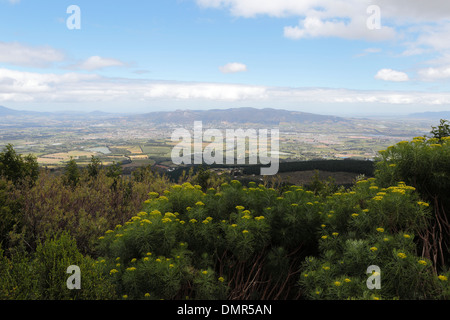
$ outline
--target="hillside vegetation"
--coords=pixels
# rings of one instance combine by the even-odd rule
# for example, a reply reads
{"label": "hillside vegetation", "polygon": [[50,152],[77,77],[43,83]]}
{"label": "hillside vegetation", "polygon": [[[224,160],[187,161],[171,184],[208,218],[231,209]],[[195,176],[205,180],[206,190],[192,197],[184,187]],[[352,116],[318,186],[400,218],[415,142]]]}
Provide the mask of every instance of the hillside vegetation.
{"label": "hillside vegetation", "polygon": [[[94,156],[86,169],[80,169],[72,159],[59,176],[37,168],[35,158],[18,156],[12,146],[7,146],[0,154],[0,299],[275,299],[449,299],[449,220],[450,142],[448,125],[443,121],[439,127],[433,128],[432,137],[421,137],[399,143],[381,152],[376,165],[374,177],[358,179],[350,188],[340,187],[316,179],[310,186],[280,186],[251,182],[247,184],[200,170],[195,174],[182,174],[176,183],[146,167],[139,168],[129,176],[123,176],[120,165],[105,167]],[[81,290],[67,290],[67,268],[72,265],[80,266],[82,283]],[[381,279],[381,287],[368,288],[370,278]]]}

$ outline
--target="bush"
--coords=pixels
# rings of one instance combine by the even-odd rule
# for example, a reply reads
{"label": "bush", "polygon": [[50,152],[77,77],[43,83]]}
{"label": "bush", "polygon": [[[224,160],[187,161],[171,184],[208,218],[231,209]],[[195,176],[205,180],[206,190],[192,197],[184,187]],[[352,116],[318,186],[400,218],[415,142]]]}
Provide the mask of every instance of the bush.
{"label": "bush", "polygon": [[[442,281],[434,274],[431,260],[418,256],[417,247],[414,241],[416,234],[427,228],[425,222],[430,213],[426,204],[419,200],[414,188],[401,184],[387,188],[379,188],[374,178],[367,180],[363,180],[356,184],[352,191],[332,196],[327,202],[334,209],[325,213],[326,218],[322,227],[319,256],[307,258],[303,265],[303,271],[299,281],[307,299],[399,299],[448,299],[448,282]],[[381,269],[381,290],[369,290],[365,282],[371,274],[366,274],[367,268],[374,265]]]}
{"label": "bush", "polygon": [[[2,275],[0,279],[0,297],[4,299],[25,300],[68,300],[76,299],[87,300],[110,299],[115,297],[113,285],[109,283],[109,279],[102,275],[102,270],[91,258],[83,256],[78,250],[75,241],[69,236],[65,234],[38,245],[35,254],[29,254],[24,251],[15,251],[8,260],[0,250],[0,267]],[[67,267],[77,265],[81,271],[81,290],[68,290],[67,285],[67,279],[71,276],[67,272]]]}
{"label": "bush", "polygon": [[450,235],[449,213],[450,209],[450,137],[446,137],[441,131],[438,137],[429,138],[423,137],[416,137],[411,142],[403,141],[380,152],[381,159],[377,164],[376,176],[380,186],[387,187],[402,182],[415,187],[423,199],[430,204],[433,212],[429,226],[419,234],[426,257],[432,260],[435,265],[439,267],[448,266]]}
{"label": "bush", "polygon": [[[143,210],[122,225],[118,225],[99,238],[99,249],[104,266],[104,273],[112,278],[120,295],[130,299],[185,299],[221,299],[225,296],[230,299],[288,299],[300,296],[309,299],[366,299],[370,298],[405,299],[448,298],[448,282],[443,280],[447,276],[444,272],[439,279],[433,272],[433,265],[431,261],[418,255],[415,239],[417,234],[427,228],[426,220],[430,213],[429,208],[422,202],[413,188],[402,183],[388,188],[377,187],[375,178],[361,181],[352,189],[321,198],[312,192],[294,186],[280,195],[276,190],[252,183],[245,188],[237,180],[222,184],[219,188],[201,191],[201,187],[187,183],[173,186],[162,195],[151,192]],[[375,293],[366,287],[367,268],[372,265],[379,265],[383,274],[382,290]]]}
{"label": "bush", "polygon": [[15,184],[21,184],[32,185],[37,179],[39,175],[39,167],[36,159],[33,155],[28,155],[24,157],[16,152],[11,144],[8,144],[3,150],[0,154],[0,177],[4,177],[6,179],[11,181]]}

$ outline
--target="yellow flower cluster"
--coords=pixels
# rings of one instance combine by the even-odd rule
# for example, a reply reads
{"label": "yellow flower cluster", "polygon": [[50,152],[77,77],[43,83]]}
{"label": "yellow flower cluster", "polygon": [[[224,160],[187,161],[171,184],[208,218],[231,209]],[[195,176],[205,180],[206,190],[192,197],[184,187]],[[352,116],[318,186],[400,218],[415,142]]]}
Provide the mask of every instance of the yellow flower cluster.
{"label": "yellow flower cluster", "polygon": [[161,214],[162,213],[158,210],[154,210],[150,212],[150,215],[153,216],[160,216]]}
{"label": "yellow flower cluster", "polygon": [[397,254],[398,257],[402,259],[405,259],[407,257],[406,254],[405,254],[401,252]]}
{"label": "yellow flower cluster", "polygon": [[438,279],[442,281],[446,281],[449,279],[447,277],[443,275],[439,275],[438,278]]}
{"label": "yellow flower cluster", "polygon": [[[250,214],[250,212],[251,211],[246,210],[242,212],[245,213],[241,218],[243,219],[247,219],[248,220],[252,218]],[[245,212],[247,211],[247,213]]]}
{"label": "yellow flower cluster", "polygon": [[172,222],[173,221],[169,218],[164,218],[161,220],[163,224],[164,223]]}
{"label": "yellow flower cluster", "polygon": [[206,224],[207,224],[213,220],[213,218],[212,217],[208,217],[201,223]]}

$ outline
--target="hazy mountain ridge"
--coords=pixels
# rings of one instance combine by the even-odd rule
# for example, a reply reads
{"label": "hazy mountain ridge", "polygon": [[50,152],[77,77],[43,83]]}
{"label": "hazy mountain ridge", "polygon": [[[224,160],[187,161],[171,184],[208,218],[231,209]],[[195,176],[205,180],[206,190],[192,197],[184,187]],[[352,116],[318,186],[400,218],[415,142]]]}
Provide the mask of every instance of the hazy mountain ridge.
{"label": "hazy mountain ridge", "polygon": [[430,119],[450,119],[450,111],[441,111],[439,112],[430,112],[414,113],[409,116],[415,118]]}
{"label": "hazy mountain ridge", "polygon": [[290,123],[319,122],[329,122],[346,121],[345,118],[301,112],[267,108],[263,109],[249,108],[232,108],[229,109],[195,110],[181,110],[166,112],[153,112],[140,115],[140,117],[147,117],[151,122],[158,123],[191,123],[194,121],[201,121],[209,123],[219,122],[238,123],[278,124],[283,122]]}
{"label": "hazy mountain ridge", "polygon": [[209,110],[189,110],[161,111],[130,115],[110,113],[100,111],[86,112],[76,112],[72,111],[60,112],[41,112],[16,110],[0,106],[0,116],[17,117],[31,116],[36,117],[49,117],[55,119],[60,118],[64,119],[71,118],[107,118],[111,119],[118,118],[129,118],[130,120],[143,119],[151,123],[159,124],[168,123],[182,124],[197,121],[202,121],[206,123],[218,123],[222,122],[235,123],[275,124],[284,123],[328,122],[344,122],[348,120],[342,117],[276,109],[268,108],[264,109],[248,108],[215,109]]}

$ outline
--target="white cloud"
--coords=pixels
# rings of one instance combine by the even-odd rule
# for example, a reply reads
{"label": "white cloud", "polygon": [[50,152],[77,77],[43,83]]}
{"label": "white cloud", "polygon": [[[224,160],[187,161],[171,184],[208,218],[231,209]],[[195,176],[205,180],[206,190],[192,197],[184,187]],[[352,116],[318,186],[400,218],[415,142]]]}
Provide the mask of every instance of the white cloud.
{"label": "white cloud", "polygon": [[421,79],[425,81],[430,81],[446,79],[450,79],[450,65],[444,65],[446,66],[424,68],[418,71],[418,73]]}
{"label": "white cloud", "polygon": [[382,27],[379,31],[378,29],[374,30],[367,28],[365,19],[358,18],[354,19],[349,22],[336,20],[329,21],[320,19],[319,17],[311,16],[300,21],[299,26],[288,26],[284,28],[284,36],[293,39],[329,37],[335,37],[352,40],[359,39],[363,39],[373,41],[381,41],[395,38],[396,34],[394,29],[387,27]]}
{"label": "white cloud", "polygon": [[245,72],[247,71],[247,67],[245,64],[239,63],[229,63],[225,65],[220,67],[219,68],[222,73],[232,73]]}
{"label": "white cloud", "polygon": [[399,82],[405,82],[409,80],[409,76],[406,73],[390,69],[382,69],[378,71],[379,72],[375,75],[375,79],[386,81]]}
{"label": "white cloud", "polygon": [[53,48],[46,46],[34,47],[15,42],[0,42],[0,63],[4,63],[18,66],[35,67],[48,67],[53,63],[62,61],[65,56],[62,52]]}
{"label": "white cloud", "polygon": [[[277,18],[298,18],[298,24],[284,26],[283,33],[286,38],[301,40],[307,38],[316,38],[333,37],[351,40],[382,41],[395,40],[397,45],[404,48],[402,56],[417,56],[427,54],[432,54],[445,56],[450,54],[450,41],[446,41],[450,36],[450,1],[446,0],[376,0],[266,0],[197,0],[198,7],[211,8],[229,11],[232,16],[248,18],[260,16],[267,16]],[[421,69],[417,78],[430,80],[447,78],[448,63]],[[372,30],[366,25],[374,13],[367,9],[374,4],[379,8],[381,26]],[[388,76],[384,73],[378,76],[406,81],[405,74],[396,74],[391,72]]]}
{"label": "white cloud", "polygon": [[433,93],[421,92],[347,90],[343,89],[301,88],[272,87],[214,83],[168,82],[141,80],[108,78],[93,74],[68,73],[62,74],[26,72],[2,68],[0,72],[0,103],[4,104],[24,102],[45,104],[46,106],[56,103],[68,103],[80,105],[84,103],[115,103],[122,105],[132,106],[137,103],[148,103],[166,101],[173,104],[179,102],[184,106],[190,103],[197,105],[222,106],[226,103],[235,105],[275,106],[282,108],[300,108],[305,104],[320,104],[328,106],[340,106],[345,103],[346,108],[355,105],[380,105],[401,106],[410,105],[433,106],[442,106],[450,104],[450,92]]}
{"label": "white cloud", "polygon": [[98,56],[93,56],[91,57],[90,57],[84,61],[78,64],[71,66],[71,68],[91,71],[105,68],[110,67],[120,66],[124,66],[127,65],[123,62],[119,60],[111,58],[105,58]]}
{"label": "white cloud", "polygon": [[254,17],[258,15],[265,15],[274,17],[307,16],[312,13],[320,13],[328,18],[333,17],[354,17],[358,15],[366,16],[366,9],[371,5],[377,5],[381,8],[382,15],[389,19],[395,19],[404,22],[436,21],[442,19],[447,19],[450,14],[450,2],[446,0],[429,0],[425,1],[421,0],[376,0],[378,1],[369,0],[276,0],[197,0],[197,4],[201,7],[208,8],[224,9],[229,10],[232,15],[243,17]]}

